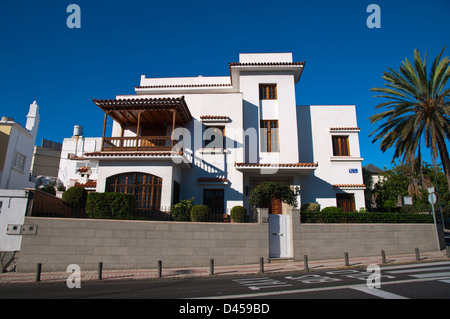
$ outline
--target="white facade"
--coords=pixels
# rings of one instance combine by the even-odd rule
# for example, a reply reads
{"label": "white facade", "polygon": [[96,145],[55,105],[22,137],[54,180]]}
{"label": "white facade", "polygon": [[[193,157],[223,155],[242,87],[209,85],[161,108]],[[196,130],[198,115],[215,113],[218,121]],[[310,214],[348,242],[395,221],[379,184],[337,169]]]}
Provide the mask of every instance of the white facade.
{"label": "white facade", "polygon": [[0,122],[0,138],[1,142],[0,149],[0,189],[22,189],[34,186],[34,181],[30,181],[30,171],[39,122],[39,107],[35,100],[30,106],[25,127],[23,127],[12,119],[4,116]]}
{"label": "white facade", "polygon": [[[178,200],[192,198],[196,204],[208,203],[208,196],[223,196],[223,210],[228,211],[236,205],[248,206],[248,192],[261,181],[270,180],[283,182],[298,190],[299,203],[318,202],[322,207],[338,205],[338,194],[353,194],[353,211],[364,207],[361,164],[355,106],[296,106],[295,85],[299,82],[304,66],[304,62],[293,62],[291,53],[271,54],[240,54],[239,63],[230,63],[230,76],[178,78],[148,78],[142,75],[140,85],[135,88],[137,95],[120,95],[112,100],[93,100],[105,112],[104,129],[107,117],[113,118],[114,123],[110,137],[107,132],[87,149],[82,152],[74,152],[74,138],[64,140],[60,170],[60,178],[66,186],[76,173],[74,163],[81,160],[95,163],[97,170],[97,192],[105,192],[113,176],[135,172],[149,174],[161,179],[161,194],[157,204],[166,208]],[[333,136],[340,135],[346,142],[349,153],[342,156],[333,155]],[[225,133],[223,143],[212,150],[209,136],[218,130]],[[172,134],[176,143],[182,138],[182,153],[173,151],[166,137]],[[269,133],[260,129],[264,125],[279,125]],[[262,92],[271,87],[274,92],[263,98]],[[77,153],[70,160],[67,153]]]}

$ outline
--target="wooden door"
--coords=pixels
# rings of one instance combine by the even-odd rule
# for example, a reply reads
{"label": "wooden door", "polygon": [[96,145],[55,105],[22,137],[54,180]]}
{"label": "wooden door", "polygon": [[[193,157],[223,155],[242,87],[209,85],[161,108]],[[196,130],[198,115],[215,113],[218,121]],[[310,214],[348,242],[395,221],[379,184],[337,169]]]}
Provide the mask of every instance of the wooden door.
{"label": "wooden door", "polygon": [[269,209],[269,214],[282,214],[282,203],[280,199],[278,199],[272,198]]}

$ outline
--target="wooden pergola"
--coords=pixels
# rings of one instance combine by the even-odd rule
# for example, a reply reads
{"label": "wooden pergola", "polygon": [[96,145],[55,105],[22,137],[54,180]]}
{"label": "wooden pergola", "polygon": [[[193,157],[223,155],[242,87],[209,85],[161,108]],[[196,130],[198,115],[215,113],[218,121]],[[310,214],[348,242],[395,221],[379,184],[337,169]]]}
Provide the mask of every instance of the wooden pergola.
{"label": "wooden pergola", "polygon": [[[98,100],[94,99],[93,102],[105,112],[102,139],[102,151],[128,151],[132,150],[141,151],[171,151],[175,142],[166,134],[159,134],[155,136],[142,136],[141,133],[142,128],[148,128],[164,130],[168,124],[172,126],[172,134],[176,127],[183,126],[187,123],[192,120],[192,116],[187,106],[184,96],[173,98],[143,98]],[[108,115],[121,126],[121,137],[105,137],[106,124]],[[132,127],[136,127],[136,137],[124,137],[124,132],[127,127]]]}

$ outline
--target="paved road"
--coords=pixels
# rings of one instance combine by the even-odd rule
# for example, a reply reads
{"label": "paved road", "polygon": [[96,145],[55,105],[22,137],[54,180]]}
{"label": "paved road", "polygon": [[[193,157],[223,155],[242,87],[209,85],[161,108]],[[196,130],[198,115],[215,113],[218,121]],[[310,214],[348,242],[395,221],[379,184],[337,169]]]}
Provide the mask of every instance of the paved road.
{"label": "paved road", "polygon": [[[251,299],[325,299],[329,298],[338,299],[401,299],[450,298],[450,262],[432,262],[424,263],[381,267],[379,275],[365,268],[348,268],[344,269],[286,273],[276,273],[250,276],[206,278],[174,279],[165,279],[133,281],[86,282],[81,284],[81,288],[74,288],[70,289],[63,283],[0,285],[0,299],[6,299],[10,298],[69,299],[85,298],[90,299],[113,299],[117,298],[138,299],[167,299],[198,298],[202,300],[176,301],[176,307],[171,307],[171,311],[178,311],[188,303],[192,305],[206,305],[210,302],[206,299],[223,299],[219,302],[211,300],[211,305],[216,305],[215,312],[233,311],[229,309],[223,309],[223,304],[236,304],[229,299],[246,299],[243,304],[252,303]],[[369,288],[367,284],[369,276],[371,286],[380,284],[379,288]],[[239,312],[239,307],[234,309]]]}

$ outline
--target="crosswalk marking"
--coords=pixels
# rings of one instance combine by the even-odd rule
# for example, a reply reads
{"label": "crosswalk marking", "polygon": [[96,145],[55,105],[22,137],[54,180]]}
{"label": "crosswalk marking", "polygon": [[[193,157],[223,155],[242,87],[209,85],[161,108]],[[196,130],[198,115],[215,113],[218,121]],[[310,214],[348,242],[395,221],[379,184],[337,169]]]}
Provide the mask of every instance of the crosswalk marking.
{"label": "crosswalk marking", "polygon": [[418,278],[423,278],[444,277],[448,277],[450,276],[450,272],[438,272],[436,273],[426,273],[422,274],[410,275],[411,277]]}
{"label": "crosswalk marking", "polygon": [[358,286],[356,287],[352,287],[351,289],[363,292],[380,298],[387,299],[409,299],[409,298],[385,291],[380,289],[374,288],[370,288],[363,286]]}
{"label": "crosswalk marking", "polygon": [[450,270],[450,266],[445,266],[447,267],[432,267],[428,268],[412,269],[401,270],[393,271],[387,271],[387,273],[394,274],[411,273],[423,271],[433,271],[446,270]]}

